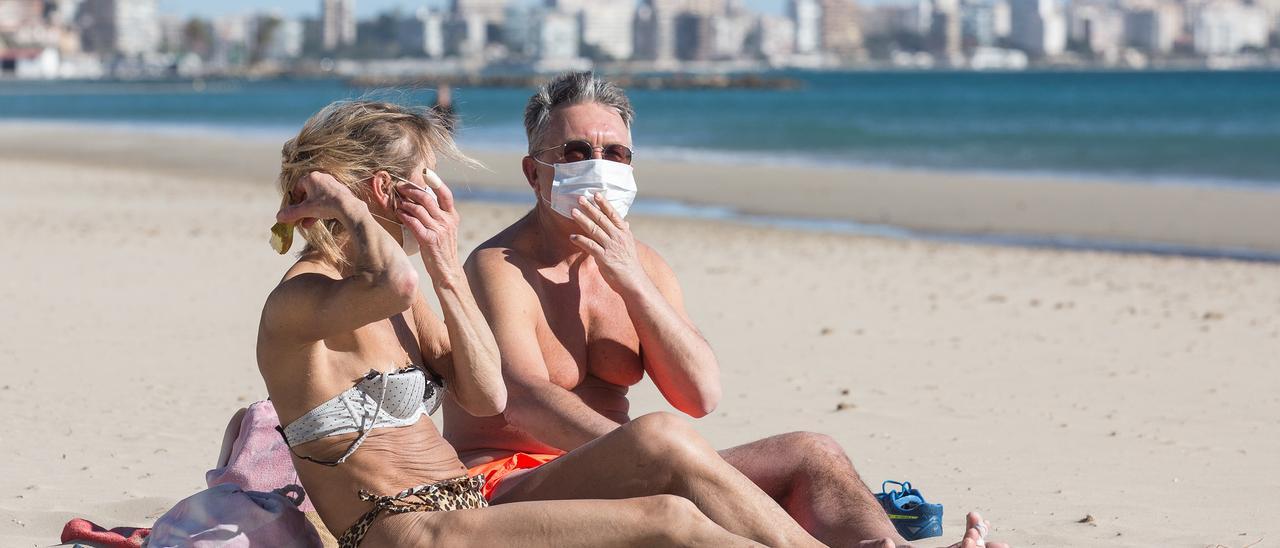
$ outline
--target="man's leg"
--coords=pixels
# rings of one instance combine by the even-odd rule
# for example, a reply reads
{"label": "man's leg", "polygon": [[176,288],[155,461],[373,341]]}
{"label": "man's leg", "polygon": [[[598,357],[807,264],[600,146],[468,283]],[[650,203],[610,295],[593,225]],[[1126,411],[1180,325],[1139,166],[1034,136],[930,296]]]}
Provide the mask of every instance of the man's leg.
{"label": "man's leg", "polygon": [[779,503],[798,523],[819,540],[830,546],[849,546],[865,540],[885,538],[897,543],[904,543],[885,513],[856,472],[850,460],[838,443],[828,436],[804,432],[795,432],[771,437],[722,451],[720,455]]}
{"label": "man's leg", "polygon": [[818,546],[817,542],[778,506],[776,502],[720,457],[685,421],[666,413],[654,413],[636,419],[603,436],[541,467],[509,477],[500,487],[493,500],[495,504],[525,501],[577,499],[618,499],[660,494],[678,495],[693,502],[702,513],[728,531],[770,546]]}

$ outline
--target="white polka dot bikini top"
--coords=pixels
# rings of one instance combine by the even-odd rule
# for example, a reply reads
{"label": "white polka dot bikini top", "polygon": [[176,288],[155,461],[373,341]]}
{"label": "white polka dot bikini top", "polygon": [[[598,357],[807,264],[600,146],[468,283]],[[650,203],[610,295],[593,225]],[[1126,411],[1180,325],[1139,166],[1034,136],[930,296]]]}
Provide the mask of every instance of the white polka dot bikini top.
{"label": "white polka dot bikini top", "polygon": [[412,366],[396,371],[384,373],[372,370],[357,384],[316,407],[283,428],[277,427],[292,451],[293,447],[322,438],[356,432],[360,433],[341,457],[334,461],[324,461],[294,453],[298,458],[329,466],[335,466],[345,461],[360,446],[371,431],[378,428],[391,428],[409,426],[417,423],[422,416],[432,414],[439,408],[445,388],[441,378],[418,367]]}

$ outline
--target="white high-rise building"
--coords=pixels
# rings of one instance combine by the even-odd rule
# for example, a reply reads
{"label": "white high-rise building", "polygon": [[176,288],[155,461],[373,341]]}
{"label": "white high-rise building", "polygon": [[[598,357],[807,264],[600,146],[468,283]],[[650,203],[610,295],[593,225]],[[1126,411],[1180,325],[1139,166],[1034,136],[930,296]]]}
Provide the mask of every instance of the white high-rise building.
{"label": "white high-rise building", "polygon": [[794,51],[798,54],[811,54],[819,52],[821,48],[821,36],[822,28],[821,24],[822,10],[818,0],[791,0],[789,4],[789,15],[794,23],[795,45]]}
{"label": "white high-rise building", "polygon": [[149,54],[158,51],[162,38],[156,0],[86,0],[81,8],[85,23],[84,34],[84,43],[87,49],[101,53],[115,53],[126,56],[135,56]]}
{"label": "white high-rise building", "polygon": [[1203,55],[1227,55],[1237,53],[1246,47],[1263,48],[1267,45],[1269,29],[1266,11],[1257,6],[1251,5],[1247,6],[1233,0],[1219,0],[1201,7],[1194,19],[1192,29],[1194,47],[1196,52]]}
{"label": "white high-rise building", "polygon": [[453,13],[443,23],[445,54],[471,60],[483,57],[488,40],[488,21],[482,16],[477,14],[463,15]]}
{"label": "white high-rise building", "polygon": [[711,57],[724,60],[741,58],[746,52],[747,42],[749,36],[756,27],[757,19],[754,15],[744,9],[739,2],[734,1],[724,14],[711,16],[709,20],[710,26]]}
{"label": "white high-rise building", "polygon": [[577,15],[556,10],[537,10],[530,19],[533,58],[543,62],[576,60],[579,56],[579,31]]}
{"label": "white high-rise building", "polygon": [[414,55],[424,55],[434,58],[439,58],[445,56],[444,31],[444,14],[424,7],[419,9],[413,16],[398,21],[397,36],[400,50],[405,54]]}
{"label": "white high-rise building", "polygon": [[353,46],[356,42],[357,33],[354,0],[322,0],[321,21],[321,37],[322,47],[326,52],[330,52]]}
{"label": "white high-rise building", "polygon": [[1012,33],[1012,15],[1009,0],[993,0],[991,4],[992,16],[992,29],[995,37],[999,39],[1008,38]]}
{"label": "white high-rise building", "polygon": [[1066,22],[1060,6],[1055,0],[1012,0],[1010,4],[1011,32],[1010,38],[1014,45],[1025,51],[1032,57],[1050,57],[1059,55],[1065,51],[1067,35],[1066,30]]}

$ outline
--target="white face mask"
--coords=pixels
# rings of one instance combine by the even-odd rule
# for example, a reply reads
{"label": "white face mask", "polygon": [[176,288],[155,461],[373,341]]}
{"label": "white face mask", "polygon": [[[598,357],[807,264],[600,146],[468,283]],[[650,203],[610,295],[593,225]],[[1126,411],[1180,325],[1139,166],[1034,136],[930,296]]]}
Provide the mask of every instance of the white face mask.
{"label": "white face mask", "polygon": [[569,163],[548,164],[535,159],[540,163],[554,167],[555,172],[552,184],[550,200],[544,199],[539,194],[539,199],[547,203],[556,212],[567,218],[572,218],[572,211],[578,207],[578,197],[583,196],[589,198],[601,192],[621,218],[625,218],[636,196],[637,189],[632,166],[604,159],[592,159]]}

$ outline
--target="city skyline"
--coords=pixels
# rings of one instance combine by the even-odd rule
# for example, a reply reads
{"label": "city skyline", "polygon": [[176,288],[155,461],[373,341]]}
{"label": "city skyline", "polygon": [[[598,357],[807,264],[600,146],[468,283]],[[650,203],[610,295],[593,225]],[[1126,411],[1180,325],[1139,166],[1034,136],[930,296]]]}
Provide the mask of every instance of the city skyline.
{"label": "city skyline", "polygon": [[[264,8],[261,2],[250,0],[226,0],[219,2],[208,2],[197,0],[159,0],[158,9],[161,14],[188,17],[214,17],[255,12],[277,10],[293,16],[319,16],[321,0],[283,0],[271,3],[271,6]],[[394,9],[398,7],[407,11],[425,6],[445,10],[450,4],[450,0],[357,0],[355,13],[358,18],[368,18]],[[747,8],[764,14],[781,15],[785,13],[787,0],[741,0]],[[867,0],[859,3],[870,5],[899,3],[903,0]],[[541,4],[543,0],[512,0],[512,4],[525,5]]]}

